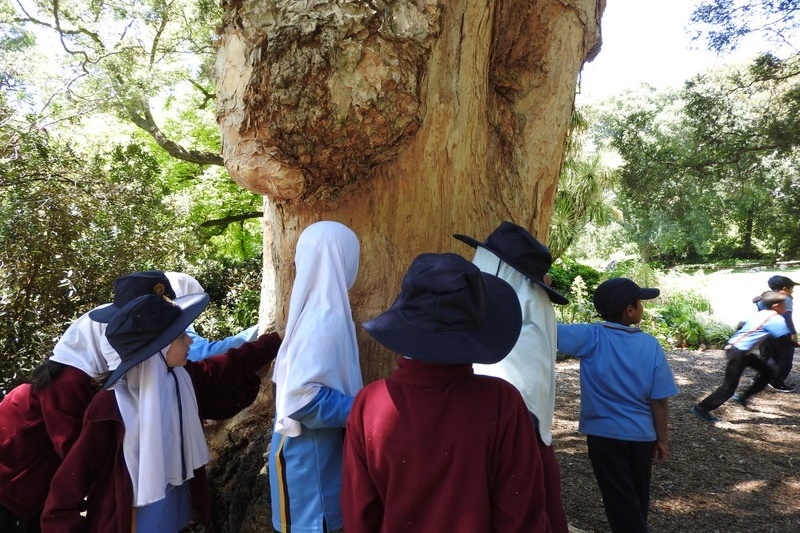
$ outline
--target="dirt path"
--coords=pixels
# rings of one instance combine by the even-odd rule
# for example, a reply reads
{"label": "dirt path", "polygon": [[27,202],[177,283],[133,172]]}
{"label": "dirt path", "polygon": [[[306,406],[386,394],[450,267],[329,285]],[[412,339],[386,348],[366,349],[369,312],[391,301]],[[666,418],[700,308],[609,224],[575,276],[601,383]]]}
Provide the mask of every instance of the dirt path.
{"label": "dirt path", "polygon": [[[800,394],[765,392],[753,399],[751,409],[747,410],[729,402],[716,411],[724,421],[715,425],[702,422],[689,412],[690,406],[720,384],[724,365],[724,352],[715,350],[705,352],[677,351],[668,355],[680,392],[671,402],[670,429],[670,460],[653,468],[650,521],[653,533],[800,533]],[[555,444],[561,468],[566,511],[571,525],[595,533],[608,531],[601,500],[586,452],[585,437],[577,433],[579,398],[578,362],[566,359],[557,365],[558,381],[556,405]],[[800,382],[800,368],[796,365],[789,381]],[[747,372],[742,383],[750,381]]]}

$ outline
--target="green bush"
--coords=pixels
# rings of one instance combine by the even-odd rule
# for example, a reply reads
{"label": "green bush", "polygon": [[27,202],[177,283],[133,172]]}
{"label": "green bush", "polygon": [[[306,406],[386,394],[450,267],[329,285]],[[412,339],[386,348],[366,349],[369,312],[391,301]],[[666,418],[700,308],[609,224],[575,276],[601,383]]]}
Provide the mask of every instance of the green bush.
{"label": "green bush", "polygon": [[[665,349],[677,347],[693,349],[722,347],[733,332],[732,328],[713,319],[711,305],[707,299],[694,292],[663,294],[656,300],[644,302],[644,313],[640,327],[657,338]],[[592,305],[592,295],[597,285],[606,279],[614,277],[627,277],[634,280],[641,286],[658,287],[658,274],[649,264],[635,260],[627,260],[616,263],[610,271],[604,273],[563,257],[550,271],[554,287],[570,299],[569,304],[555,306],[557,321],[565,323],[591,322],[601,320]]]}

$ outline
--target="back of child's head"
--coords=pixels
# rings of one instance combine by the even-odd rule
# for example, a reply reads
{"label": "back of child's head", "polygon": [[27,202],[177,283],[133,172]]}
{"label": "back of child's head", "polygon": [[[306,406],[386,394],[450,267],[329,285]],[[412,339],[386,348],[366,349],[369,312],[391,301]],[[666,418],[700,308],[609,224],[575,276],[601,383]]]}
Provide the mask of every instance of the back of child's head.
{"label": "back of child's head", "polygon": [[655,298],[659,296],[660,290],[656,288],[643,288],[630,279],[622,277],[608,279],[599,285],[594,292],[593,301],[595,308],[602,318],[607,321],[618,321],[624,310],[638,300],[646,300]]}
{"label": "back of child's head", "polygon": [[793,288],[797,284],[792,280],[785,276],[779,275],[775,275],[770,277],[768,281],[768,285],[771,291],[779,291],[783,289],[789,288]]}
{"label": "back of child's head", "polygon": [[778,292],[774,290],[764,292],[760,295],[753,298],[753,302],[756,303],[761,302],[764,309],[769,309],[776,304],[786,301],[787,297],[785,294]]}

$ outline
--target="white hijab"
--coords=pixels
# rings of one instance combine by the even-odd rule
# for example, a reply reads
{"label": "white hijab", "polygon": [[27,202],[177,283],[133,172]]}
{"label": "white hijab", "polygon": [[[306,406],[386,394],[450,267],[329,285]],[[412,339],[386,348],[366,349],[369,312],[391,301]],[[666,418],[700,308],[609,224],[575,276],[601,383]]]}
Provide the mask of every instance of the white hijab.
{"label": "white hijab", "polygon": [[120,362],[119,356],[108,342],[104,334],[107,324],[92,321],[87,313],[81,316],[70,325],[56,344],[49,360],[57,362],[79,369],[94,378],[99,378],[108,371],[116,369]]}
{"label": "white hijab", "polygon": [[[126,463],[133,484],[134,506],[141,507],[165,498],[167,484],[178,486],[193,477],[194,470],[208,463],[210,456],[199,416],[197,400],[190,376],[183,367],[177,367],[169,371],[164,358],[168,347],[129,370],[112,386],[125,427],[123,450]],[[179,412],[175,376],[177,380],[181,407]],[[181,437],[180,413],[182,413],[183,429],[183,439]],[[185,459],[185,472],[182,472],[182,458]],[[181,451],[181,440],[183,440],[183,457]]]}
{"label": "white hijab", "polygon": [[172,288],[177,298],[191,294],[196,294],[205,292],[198,280],[188,274],[180,272],[166,271],[165,275],[169,281]]}
{"label": "white hijab", "polygon": [[506,281],[515,289],[521,306],[523,322],[519,338],[511,352],[503,360],[491,365],[473,364],[476,373],[499,377],[513,384],[520,391],[528,410],[538,417],[540,437],[546,445],[551,445],[555,398],[556,327],[555,313],[546,291],[536,283],[530,281],[521,273],[500,259],[493,252],[478,246],[473,262],[480,270],[497,276]]}
{"label": "white hijab", "polygon": [[277,355],[273,379],[276,384],[276,432],[292,437],[301,435],[301,424],[288,416],[310,403],[323,386],[354,396],[363,385],[359,362],[355,328],[347,292],[354,284],[358,268],[360,248],[355,232],[337,222],[323,221],[310,225],[299,237],[295,255],[296,275],[291,296],[285,336]]}

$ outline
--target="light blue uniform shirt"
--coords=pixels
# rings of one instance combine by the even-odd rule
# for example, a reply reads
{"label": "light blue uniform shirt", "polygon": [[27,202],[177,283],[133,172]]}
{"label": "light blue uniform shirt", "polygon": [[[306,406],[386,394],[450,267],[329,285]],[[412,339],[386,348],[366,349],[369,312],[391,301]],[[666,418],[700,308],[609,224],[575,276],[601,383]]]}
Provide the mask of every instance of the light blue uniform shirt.
{"label": "light blue uniform shirt", "polygon": [[273,527],[278,531],[297,533],[321,533],[342,528],[342,517],[340,501],[344,428],[347,417],[353,404],[354,397],[323,386],[311,402],[289,417],[302,423],[302,433],[296,437],[287,437],[276,432],[272,436],[269,457],[269,473],[271,493]]}
{"label": "light blue uniform shirt", "polygon": [[736,332],[728,339],[728,343],[737,349],[744,351],[749,351],[755,348],[764,340],[769,336],[775,338],[782,337],[791,333],[783,315],[778,314],[771,310],[760,310],[745,321],[740,329]]}
{"label": "light blue uniform shirt", "polygon": [[559,352],[574,356],[580,360],[581,403],[580,410],[579,431],[584,434],[616,439],[641,442],[655,441],[657,437],[650,404],[651,400],[663,399],[676,395],[678,390],[664,352],[655,338],[637,328],[609,322],[604,323],[557,325],[557,346]]}
{"label": "light blue uniform shirt", "polygon": [[237,334],[218,341],[211,341],[199,335],[191,327],[185,331],[193,342],[190,346],[188,355],[188,359],[192,361],[199,361],[215,355],[222,354],[230,349],[237,348],[246,342],[257,339],[258,325],[246,329]]}

